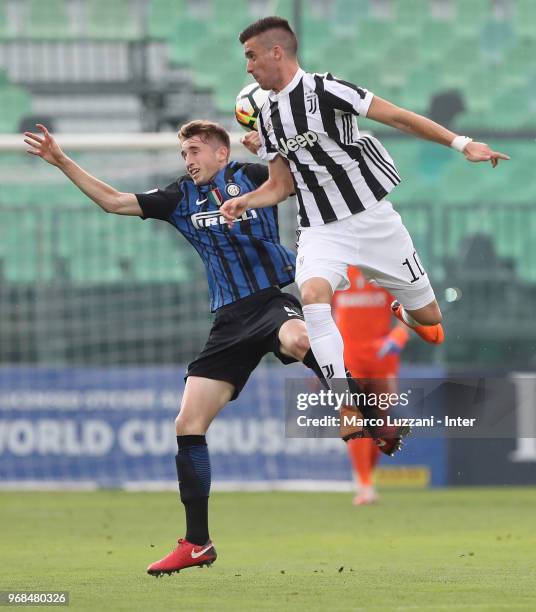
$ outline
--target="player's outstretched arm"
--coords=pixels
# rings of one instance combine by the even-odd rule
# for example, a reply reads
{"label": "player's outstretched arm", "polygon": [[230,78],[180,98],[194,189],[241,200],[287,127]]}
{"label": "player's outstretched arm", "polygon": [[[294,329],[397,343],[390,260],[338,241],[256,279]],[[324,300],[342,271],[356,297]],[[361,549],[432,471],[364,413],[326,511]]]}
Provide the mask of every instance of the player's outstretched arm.
{"label": "player's outstretched arm", "polygon": [[24,132],[24,142],[30,146],[26,153],[40,157],[52,165],[58,168],[84,193],[106,212],[124,215],[142,216],[143,212],[134,193],[122,193],[88,173],[65,154],[44,125],[36,124],[42,134]]}
{"label": "player's outstretched arm", "polygon": [[494,168],[500,160],[509,160],[509,156],[492,150],[486,143],[474,142],[467,138],[459,136],[437,123],[425,117],[397,106],[374,95],[366,117],[418,137],[451,147],[463,152],[467,160],[472,162],[489,161]]}
{"label": "player's outstretched arm", "polygon": [[285,160],[278,155],[275,159],[269,162],[269,178],[256,190],[226,201],[220,208],[221,213],[231,226],[233,221],[241,216],[247,209],[273,206],[286,199],[294,192],[294,186],[291,173]]}

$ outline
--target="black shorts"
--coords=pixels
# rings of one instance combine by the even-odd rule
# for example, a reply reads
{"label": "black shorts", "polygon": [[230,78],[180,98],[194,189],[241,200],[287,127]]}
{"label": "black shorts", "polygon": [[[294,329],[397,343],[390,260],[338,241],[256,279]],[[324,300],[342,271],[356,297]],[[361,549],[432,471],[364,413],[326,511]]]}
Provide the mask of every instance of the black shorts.
{"label": "black shorts", "polygon": [[289,364],[298,360],[281,354],[278,333],[281,326],[287,321],[293,319],[304,320],[299,300],[290,294],[284,293],[276,287],[271,287],[218,309],[207,343],[198,357],[189,364],[185,378],[189,376],[196,376],[225,381],[234,385],[235,389],[232,400],[236,399],[253,371],[265,354],[273,352],[283,364]]}

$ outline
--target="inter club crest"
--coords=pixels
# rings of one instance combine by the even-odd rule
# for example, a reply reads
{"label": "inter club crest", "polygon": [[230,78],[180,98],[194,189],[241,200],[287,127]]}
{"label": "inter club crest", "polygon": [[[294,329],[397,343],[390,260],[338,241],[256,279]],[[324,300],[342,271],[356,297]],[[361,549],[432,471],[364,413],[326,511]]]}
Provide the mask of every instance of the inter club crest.
{"label": "inter club crest", "polygon": [[241,193],[241,189],[240,186],[234,183],[230,183],[226,185],[226,192],[229,197],[236,197]]}

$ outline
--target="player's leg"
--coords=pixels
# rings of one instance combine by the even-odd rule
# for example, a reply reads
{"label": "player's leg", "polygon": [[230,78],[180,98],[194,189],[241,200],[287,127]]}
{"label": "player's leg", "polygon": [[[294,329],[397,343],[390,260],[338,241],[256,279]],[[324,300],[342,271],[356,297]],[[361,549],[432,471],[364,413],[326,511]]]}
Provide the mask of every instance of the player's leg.
{"label": "player's leg", "polygon": [[357,492],[353,499],[354,505],[364,505],[374,503],[377,499],[377,495],[374,488],[372,479],[373,469],[373,453],[380,453],[379,449],[370,438],[350,440],[348,444],[348,450],[357,483]]}
{"label": "player's leg", "polygon": [[278,331],[279,350],[282,355],[297,361],[301,361],[304,365],[313,371],[325,387],[328,387],[323,373],[312,351],[307,333],[307,329],[303,320],[296,318],[284,322],[280,327]]}
{"label": "player's leg", "polygon": [[187,379],[180,410],[175,423],[178,448],[176,462],[181,500],[185,507],[186,517],[186,540],[197,545],[205,544],[209,538],[208,527],[208,498],[210,490],[210,461],[205,435],[211,422],[232,397],[234,392],[234,386],[228,382],[189,375]]}
{"label": "player's leg", "polygon": [[[364,505],[375,503],[378,499],[373,480],[373,473],[379,457],[380,449],[371,439],[365,438],[361,440],[351,440],[348,445],[348,449],[358,487],[357,493],[353,500],[354,505]],[[396,393],[398,388],[396,380],[393,376],[392,369],[388,371],[379,365],[379,360],[370,355],[365,364],[351,364],[352,370],[363,383],[366,393],[378,395],[383,393],[387,394]]]}
{"label": "player's leg", "polygon": [[320,367],[329,383],[330,379],[345,379],[344,352],[344,345],[342,336],[333,319],[331,305],[334,289],[327,279],[320,277],[313,277],[304,281],[300,288],[304,317],[312,350]]}
{"label": "player's leg", "polygon": [[384,200],[367,210],[350,218],[360,245],[354,264],[360,267],[367,280],[374,282],[390,291],[396,299],[392,306],[393,314],[412,329],[427,342],[438,344],[444,341],[444,331],[441,323],[442,315],[429,280],[409,233],[405,227],[400,216],[393,208],[391,203]]}
{"label": "player's leg", "polygon": [[[294,361],[300,361],[315,373],[325,388],[330,388],[323,373],[312,351],[304,322],[299,315],[300,305],[292,296],[283,293],[281,296],[283,301],[281,305],[273,309],[270,320],[277,332],[275,339],[276,345],[270,348],[283,363],[290,363]],[[392,456],[402,447],[402,438],[409,433],[409,429],[392,426],[363,428],[359,425],[344,422],[344,416],[353,416],[357,414],[357,418],[377,418],[376,411],[368,406],[359,411],[355,406],[343,407],[340,417],[341,421],[340,435],[344,441],[369,435],[378,449],[383,453]],[[351,394],[361,394],[364,390],[356,379],[352,377],[350,371],[345,368],[345,377]],[[292,309],[296,315],[288,321],[281,318],[281,312],[286,317]],[[283,303],[288,298],[288,304]]]}
{"label": "player's leg", "polygon": [[149,566],[148,573],[158,576],[167,573],[177,572],[187,567],[209,565],[216,559],[216,552],[209,537],[208,518],[208,504],[211,481],[210,460],[205,435],[213,419],[230,400],[235,392],[235,387],[229,382],[190,375],[187,379],[179,414],[175,422],[178,450],[175,460],[179,484],[180,497],[185,509],[186,523],[186,537],[179,540],[178,546],[167,556]]}
{"label": "player's leg", "polygon": [[[278,345],[273,352],[285,363],[285,357],[289,357],[290,361],[295,360],[300,361],[314,372],[326,389],[330,387],[326,378],[326,373],[320,367],[312,350],[304,321],[300,317],[282,322],[278,328],[276,340]],[[346,441],[355,437],[360,437],[364,434],[362,426],[351,422],[345,424],[344,417],[355,416],[359,421],[364,416],[353,406],[343,406],[339,416],[341,420],[340,435]],[[276,312],[273,324],[278,325]],[[301,308],[298,302],[298,310]]]}

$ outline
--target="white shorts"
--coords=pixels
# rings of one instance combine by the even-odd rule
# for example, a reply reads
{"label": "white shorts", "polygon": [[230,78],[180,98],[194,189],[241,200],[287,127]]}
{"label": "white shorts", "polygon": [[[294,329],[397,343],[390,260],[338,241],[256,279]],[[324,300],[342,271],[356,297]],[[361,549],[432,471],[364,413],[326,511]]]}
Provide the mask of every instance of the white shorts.
{"label": "white shorts", "polygon": [[324,278],[330,283],[334,292],[338,289],[347,289],[349,285],[347,270],[348,265],[357,266],[369,282],[373,282],[389,291],[407,310],[415,310],[425,306],[435,299],[434,292],[408,232],[404,225],[400,216],[389,201],[382,200],[370,208],[341,220],[323,225],[300,229],[296,267],[296,281],[300,289],[305,281],[314,277]]}

